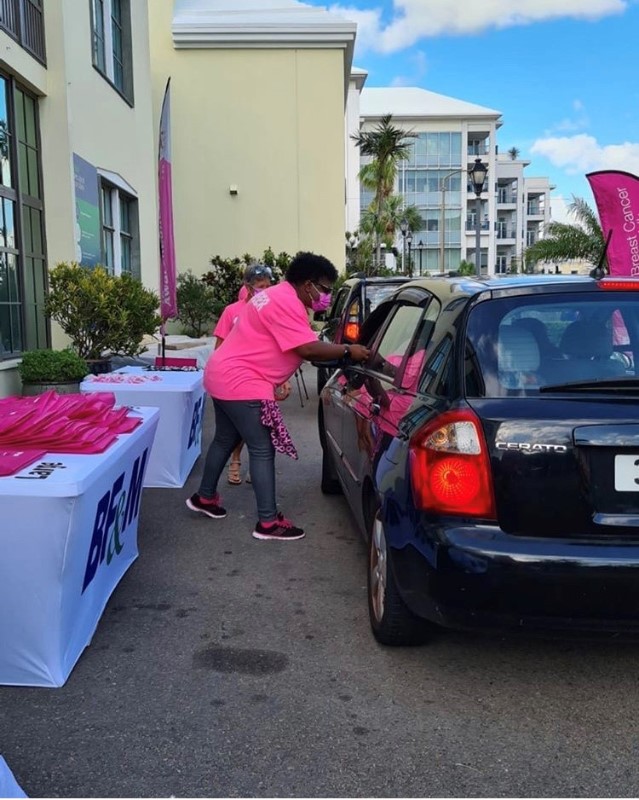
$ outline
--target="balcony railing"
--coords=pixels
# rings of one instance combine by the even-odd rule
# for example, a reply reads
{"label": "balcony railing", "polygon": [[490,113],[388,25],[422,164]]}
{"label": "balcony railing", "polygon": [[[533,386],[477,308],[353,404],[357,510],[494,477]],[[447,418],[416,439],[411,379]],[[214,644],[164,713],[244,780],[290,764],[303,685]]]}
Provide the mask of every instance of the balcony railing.
{"label": "balcony railing", "polygon": [[500,190],[497,195],[497,202],[500,204],[517,204],[517,196],[516,192],[506,191],[502,191]]}
{"label": "balcony railing", "polygon": [[[466,231],[476,231],[476,225],[473,220],[466,220]],[[480,230],[485,231],[490,230],[490,225],[489,221],[485,221],[480,224]]]}
{"label": "balcony railing", "polygon": [[44,25],[42,0],[0,0],[0,28],[11,36],[26,50],[42,63],[46,65],[46,55]]}
{"label": "balcony railing", "polygon": [[475,145],[468,145],[467,150],[467,154],[470,156],[479,156],[488,155],[490,151],[490,146],[486,144],[479,144]]}

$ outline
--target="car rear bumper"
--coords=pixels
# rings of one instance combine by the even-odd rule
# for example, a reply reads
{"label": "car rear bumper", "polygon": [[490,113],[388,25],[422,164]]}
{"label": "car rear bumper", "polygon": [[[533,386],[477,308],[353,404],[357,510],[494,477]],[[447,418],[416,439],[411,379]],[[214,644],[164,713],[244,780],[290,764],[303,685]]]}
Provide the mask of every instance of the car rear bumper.
{"label": "car rear bumper", "polygon": [[437,528],[435,532],[425,524],[417,533],[413,544],[392,551],[393,571],[403,599],[414,613],[447,627],[507,629],[546,629],[639,632],[639,544],[613,544],[510,536],[491,526]]}

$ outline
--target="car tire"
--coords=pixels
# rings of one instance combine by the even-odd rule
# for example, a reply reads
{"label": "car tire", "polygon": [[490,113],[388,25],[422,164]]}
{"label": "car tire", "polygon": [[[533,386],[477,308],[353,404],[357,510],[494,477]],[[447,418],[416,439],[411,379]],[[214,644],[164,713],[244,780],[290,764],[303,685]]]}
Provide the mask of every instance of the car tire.
{"label": "car tire", "polygon": [[392,646],[412,646],[424,644],[432,638],[437,629],[434,624],[418,617],[408,608],[400,596],[389,560],[389,550],[380,513],[376,512],[372,518],[369,542],[368,565],[368,603],[370,622],[374,637],[380,644]]}

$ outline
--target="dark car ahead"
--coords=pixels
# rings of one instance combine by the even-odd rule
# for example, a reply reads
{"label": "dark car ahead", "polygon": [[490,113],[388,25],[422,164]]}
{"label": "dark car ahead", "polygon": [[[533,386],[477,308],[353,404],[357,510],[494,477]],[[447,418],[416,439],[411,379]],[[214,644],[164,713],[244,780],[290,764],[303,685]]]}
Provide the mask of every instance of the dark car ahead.
{"label": "dark car ahead", "polygon": [[[320,339],[333,343],[357,343],[362,324],[378,305],[409,279],[403,276],[369,277],[359,275],[348,279],[341,285],[325,318],[325,323],[320,333]],[[324,365],[318,363],[317,380],[318,394],[326,383],[332,371]]]}
{"label": "dark car ahead", "polygon": [[322,489],[328,493],[342,490],[369,545],[368,596],[371,626],[378,641],[390,645],[422,642],[440,626],[630,631],[639,628],[639,280],[540,277],[489,280],[453,279],[412,281],[380,305],[363,325],[359,340],[373,351],[367,364],[338,368],[319,397],[319,424],[323,453]]}

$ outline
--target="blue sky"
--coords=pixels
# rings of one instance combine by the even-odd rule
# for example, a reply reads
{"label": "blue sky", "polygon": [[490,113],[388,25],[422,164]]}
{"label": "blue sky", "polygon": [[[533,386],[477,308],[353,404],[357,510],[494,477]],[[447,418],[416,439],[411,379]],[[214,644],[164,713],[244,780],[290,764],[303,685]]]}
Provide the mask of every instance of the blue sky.
{"label": "blue sky", "polygon": [[369,71],[367,86],[416,86],[498,110],[504,117],[497,139],[502,153],[515,145],[531,163],[525,174],[548,176],[556,187],[553,193],[554,218],[565,219],[564,203],[574,194],[595,205],[584,173],[599,169],[622,169],[639,175],[639,0],[345,0],[341,5],[319,0],[304,0],[310,5],[323,6],[359,22],[355,65]]}

